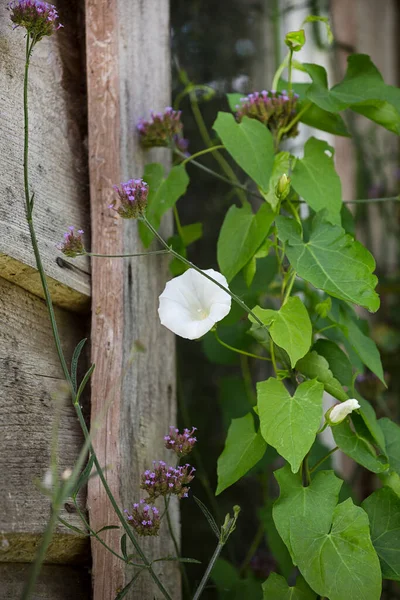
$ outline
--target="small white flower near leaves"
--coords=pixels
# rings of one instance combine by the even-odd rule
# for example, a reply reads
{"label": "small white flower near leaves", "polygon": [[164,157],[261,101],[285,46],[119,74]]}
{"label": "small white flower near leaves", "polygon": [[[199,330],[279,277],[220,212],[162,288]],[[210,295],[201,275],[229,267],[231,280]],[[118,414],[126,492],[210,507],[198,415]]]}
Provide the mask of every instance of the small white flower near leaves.
{"label": "small white flower near leaves", "polygon": [[[168,282],[163,292],[159,298],[159,307],[158,311],[161,323],[177,335],[184,338],[193,340],[201,337],[211,330],[215,323],[221,320],[231,311],[231,298],[229,294],[192,268],[181,275]],[[203,272],[228,289],[227,280],[222,274],[212,269],[204,270]]]}
{"label": "small white flower near leaves", "polygon": [[338,404],[334,405],[326,414],[326,419],[330,425],[336,425],[340,423],[350,414],[355,410],[360,408],[359,402],[355,399],[350,399]]}

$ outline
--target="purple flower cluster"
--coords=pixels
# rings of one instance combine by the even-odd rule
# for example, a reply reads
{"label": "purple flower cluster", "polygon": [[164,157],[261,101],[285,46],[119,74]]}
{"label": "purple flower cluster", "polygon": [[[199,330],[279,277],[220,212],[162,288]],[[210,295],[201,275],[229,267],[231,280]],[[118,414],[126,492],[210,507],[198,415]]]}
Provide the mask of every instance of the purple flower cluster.
{"label": "purple flower cluster", "polygon": [[181,111],[176,111],[171,107],[167,107],[163,113],[151,113],[151,120],[140,119],[137,126],[140,137],[141,143],[145,148],[160,147],[167,147],[174,145],[183,152],[187,152],[188,141],[183,138],[183,125],[181,121]]}
{"label": "purple flower cluster", "polygon": [[159,511],[155,506],[148,504],[145,500],[141,499],[139,503],[134,503],[130,514],[128,510],[124,511],[130,524],[136,531],[139,535],[146,536],[154,536],[158,535],[161,521]]}
{"label": "purple flower cluster", "polygon": [[132,179],[125,183],[121,183],[120,186],[113,186],[117,193],[119,198],[119,205],[116,209],[116,202],[114,202],[108,207],[115,210],[123,218],[128,219],[137,218],[144,214],[146,208],[148,195],[149,192],[147,183],[140,179]]}
{"label": "purple flower cluster", "polygon": [[68,232],[64,234],[64,241],[56,246],[65,255],[73,258],[77,256],[87,254],[83,244],[82,236],[84,232],[83,230],[78,230],[76,234],[74,226],[70,226]]}
{"label": "purple flower cluster", "polygon": [[190,453],[197,440],[193,435],[196,430],[195,426],[191,430],[187,429],[184,429],[183,433],[179,433],[179,430],[171,426],[170,428],[169,435],[164,436],[165,445],[167,449],[171,449],[176,453],[178,457],[182,457]]}
{"label": "purple flower cluster", "polygon": [[148,493],[149,501],[152,502],[160,496],[166,496],[170,494],[177,495],[180,499],[188,497],[189,488],[187,486],[194,478],[195,469],[188,464],[175,467],[169,466],[163,461],[153,461],[153,471],[147,470],[142,474],[140,487]]}
{"label": "purple flower cluster", "polygon": [[59,16],[56,7],[40,0],[14,0],[9,3],[7,7],[11,14],[10,15],[11,20],[14,24],[14,28],[21,27],[25,28],[30,36],[37,42],[45,36],[50,36],[63,26],[57,22]]}
{"label": "purple flower cluster", "polygon": [[[244,116],[255,119],[268,126],[274,136],[278,130],[287,126],[296,114],[296,106],[298,98],[298,94],[288,94],[285,90],[281,92],[269,91],[265,91],[259,92],[255,92],[241,99],[242,104],[237,106],[236,118],[240,122]],[[298,133],[297,123],[286,132],[282,138],[289,137],[295,137]]]}

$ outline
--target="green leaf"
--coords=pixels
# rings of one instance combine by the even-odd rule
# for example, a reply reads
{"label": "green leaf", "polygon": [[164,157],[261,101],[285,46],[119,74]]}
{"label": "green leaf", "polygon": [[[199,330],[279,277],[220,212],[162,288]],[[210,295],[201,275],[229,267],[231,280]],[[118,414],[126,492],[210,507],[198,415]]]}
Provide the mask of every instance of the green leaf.
{"label": "green leaf", "polygon": [[363,501],[362,507],[368,515],[370,523],[371,535],[372,543],[379,557],[383,576],[385,578],[400,581],[400,499],[388,486],[376,491]]}
{"label": "green leaf", "polygon": [[323,384],[326,391],[339,400],[343,401],[348,399],[348,394],[343,389],[339,381],[333,377],[333,374],[329,367],[329,363],[324,357],[319,355],[314,349],[303,358],[296,363],[296,370],[311,379],[316,379]]}
{"label": "green leaf", "polygon": [[121,537],[120,544],[122,556],[123,556],[126,560],[128,555],[127,552],[127,535],[126,533]]}
{"label": "green leaf", "polygon": [[324,68],[317,65],[304,63],[303,66],[310,76],[313,82],[307,91],[307,97],[323,109],[333,112],[338,112],[350,107],[354,111],[381,125],[396,134],[400,134],[400,91],[397,87],[386,85],[378,70],[372,62],[369,56],[362,54],[353,54],[348,59],[348,67],[344,79],[330,90],[328,88],[327,76]]}
{"label": "green leaf", "polygon": [[200,499],[195,496],[193,496],[194,500],[201,510],[206,518],[211,528],[218,540],[220,539],[220,531],[214,519],[214,518],[208,509]]}
{"label": "green leaf", "polygon": [[77,387],[77,372],[79,359],[84,346],[88,338],[83,338],[77,345],[74,350],[73,355],[71,361],[71,377],[72,383],[76,393]]}
{"label": "green leaf", "polygon": [[[173,207],[179,198],[185,194],[189,182],[189,178],[186,172],[185,166],[179,165],[172,167],[167,177],[164,180],[164,169],[162,165],[158,163],[154,163],[146,165],[143,178],[149,185],[148,203],[146,211],[146,216],[155,229],[159,229],[162,217],[169,209]],[[154,236],[143,223],[139,222],[139,231],[142,242],[146,248],[149,246]]]}
{"label": "green leaf", "polygon": [[228,433],[224,449],[218,460],[217,472],[218,474],[218,484],[216,495],[218,495],[227,488],[232,485],[247,473],[253,466],[257,464],[264,454],[267,446],[263,438],[260,433],[255,431],[253,415],[249,413],[241,418],[232,420]]}
{"label": "green leaf", "polygon": [[298,576],[294,587],[289,587],[285,578],[275,573],[271,573],[268,578],[263,584],[262,587],[264,595],[264,600],[316,600],[316,593],[312,591],[305,581],[301,576]]}
{"label": "green leaf", "polygon": [[[299,121],[309,126],[338,136],[347,137],[351,137],[345,123],[340,115],[326,111],[312,102],[311,105],[301,116]],[[298,111],[301,111],[305,104],[304,102],[298,102]]]}
{"label": "green leaf", "polygon": [[341,384],[346,386],[351,389],[353,381],[353,375],[352,366],[347,356],[335,342],[324,339],[318,339],[314,345],[313,348],[317,353],[328,361],[330,369],[333,375]]}
{"label": "green leaf", "polygon": [[339,505],[332,511],[331,507],[325,506],[309,520],[295,515],[291,519],[291,531],[290,538],[293,551],[300,571],[307,582],[317,593],[332,600],[367,600],[379,600],[381,596],[381,575],[379,561],[370,539],[368,518],[365,512],[359,507],[354,506],[353,501],[349,499]]}
{"label": "green leaf", "polygon": [[250,205],[246,203],[243,207],[239,208],[235,206],[231,206],[226,215],[219,235],[217,247],[217,260],[222,273],[226,276],[228,283],[245,266],[254,255],[259,247],[267,236],[271,225],[274,220],[275,216],[270,207],[266,204],[262,205],[257,214],[254,214]]}
{"label": "green leaf", "polygon": [[291,156],[289,152],[282,151],[275,155],[272,172],[269,183],[268,190],[265,192],[261,192],[263,196],[266,201],[272,208],[275,211],[279,202],[279,199],[276,194],[275,191],[278,182],[283,174],[288,174],[290,171],[290,160]]}
{"label": "green leaf", "polygon": [[384,435],[385,441],[386,451],[389,461],[390,467],[400,476],[400,427],[387,417],[379,419],[378,423]]}
{"label": "green leaf", "polygon": [[356,353],[364,364],[386,385],[379,351],[374,341],[369,337],[363,334],[361,330],[357,325],[357,322],[342,312],[340,319],[340,323],[342,326],[342,330],[345,336]]}
{"label": "green leaf", "polygon": [[237,112],[238,108],[242,103],[241,101],[244,96],[243,94],[239,93],[228,93],[226,94],[229,107],[232,112]]}
{"label": "green leaf", "polygon": [[279,238],[283,242],[288,242],[286,253],[290,262],[300,277],[308,281],[317,288],[325,291],[335,297],[358,304],[373,312],[379,308],[379,298],[374,289],[377,283],[377,278],[372,274],[375,267],[375,262],[372,256],[364,246],[345,233],[341,227],[332,225],[324,220],[324,215],[318,214],[313,221],[313,228],[308,242],[303,241],[300,225],[292,219],[279,216],[276,220]]}
{"label": "green leaf", "polygon": [[[292,366],[308,352],[312,342],[312,327],[308,312],[301,300],[297,296],[290,297],[285,304],[277,311],[270,309],[263,309],[258,306],[252,309],[255,314],[268,328],[273,341],[287,352],[290,358]],[[254,318],[249,314],[250,321],[255,323]]]}
{"label": "green leaf", "polygon": [[374,445],[376,444],[382,451],[382,452],[386,454],[386,450],[385,437],[376,416],[375,410],[368,401],[363,398],[357,391],[354,391],[353,396],[358,400],[361,407],[359,410],[361,416],[366,427],[373,439]]}
{"label": "green leaf", "polygon": [[295,475],[290,471],[290,466],[286,465],[273,473],[280,487],[280,495],[273,506],[273,518],[278,531],[293,557],[290,539],[292,526],[291,517],[295,515],[299,518],[303,517],[306,522],[316,520],[325,524],[327,529],[331,523],[332,511],[337,504],[340,490],[343,482],[337,478],[333,471],[319,471],[312,480],[309,486],[303,488],[301,473]]}
{"label": "green leaf", "polygon": [[269,180],[272,172],[274,157],[274,144],[272,135],[267,127],[255,119],[244,117],[241,123],[236,122],[233,115],[229,113],[219,112],[213,127],[228,151],[241,168],[251,177],[262,190],[268,190]]}
{"label": "green leaf", "polygon": [[369,470],[375,473],[380,473],[386,470],[389,466],[386,457],[377,454],[374,448],[367,438],[362,435],[357,431],[352,430],[349,419],[347,419],[340,424],[332,427],[332,433],[337,446],[348,456]]}
{"label": "green leaf", "polygon": [[325,24],[326,32],[329,44],[332,44],[334,40],[333,32],[332,31],[329,23],[329,19],[326,17],[319,16],[313,15],[309,15],[304,19],[303,24],[303,25],[307,23],[321,22],[321,23]]}
{"label": "green leaf", "polygon": [[297,159],[292,174],[292,185],[295,190],[308,204],[313,210],[317,212],[326,208],[329,221],[335,224],[341,225],[340,213],[342,205],[342,195],[340,179],[335,169],[333,158],[334,150],[327,142],[311,137],[306,143],[304,149],[304,155],[303,159]]}
{"label": "green leaf", "polygon": [[183,243],[185,247],[186,247],[202,238],[203,234],[203,224],[200,222],[187,225],[181,227],[182,239]]}
{"label": "green leaf", "polygon": [[306,42],[305,33],[303,29],[287,33],[285,39],[285,43],[292,51],[296,52],[300,51]]}
{"label": "green leaf", "polygon": [[304,382],[297,388],[293,398],[289,393],[282,382],[270,377],[267,381],[257,383],[257,404],[259,412],[261,433],[267,443],[273,446],[290,464],[294,473],[298,471],[302,461],[314,442],[322,417],[322,405],[323,385],[315,380]]}

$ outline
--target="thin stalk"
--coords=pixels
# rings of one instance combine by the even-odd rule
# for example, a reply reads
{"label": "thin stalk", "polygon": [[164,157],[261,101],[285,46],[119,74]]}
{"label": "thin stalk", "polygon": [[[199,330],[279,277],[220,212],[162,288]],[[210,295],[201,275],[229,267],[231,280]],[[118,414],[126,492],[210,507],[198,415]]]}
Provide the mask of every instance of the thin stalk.
{"label": "thin stalk", "polygon": [[293,271],[288,284],[286,288],[285,295],[282,304],[282,306],[284,306],[289,298],[291,292],[295,281],[296,279],[296,271]]}
{"label": "thin stalk", "polygon": [[198,600],[203,592],[209,578],[212,570],[223,548],[224,544],[221,542],[219,542],[210,561],[201,581],[193,597],[193,600]]}
{"label": "thin stalk", "polygon": [[[173,207],[173,212],[176,225],[176,228],[179,236],[183,241],[183,232],[178,211],[176,204],[174,204]],[[166,253],[168,251],[164,250],[158,252]]]}
{"label": "thin stalk", "polygon": [[340,448],[337,446],[332,449],[314,465],[309,471],[310,475],[312,473],[335,452]]}
{"label": "thin stalk", "polygon": [[225,145],[219,144],[221,145],[214,145],[206,148],[193,154],[186,158],[185,159],[181,164],[184,165],[199,157],[209,153],[221,149],[225,149]]}
{"label": "thin stalk", "polygon": [[147,219],[145,215],[142,215],[141,219],[153,234],[166,249],[176,258],[191,268],[197,271],[197,272],[229,294],[231,298],[241,306],[260,326],[265,327],[264,323],[257,316],[238,296],[207,274],[194,264],[173,250],[165,241]]}
{"label": "thin stalk", "polygon": [[277,374],[277,365],[275,356],[274,343],[271,337],[270,342],[270,350],[271,358],[275,374]]}
{"label": "thin stalk", "polygon": [[222,340],[221,339],[218,334],[217,329],[214,329],[214,333],[217,340],[221,345],[230,350],[237,353],[245,356],[262,360],[267,361],[271,361],[270,357],[265,357],[258,355],[233,347],[226,343]]}
{"label": "thin stalk", "polygon": [[308,462],[309,452],[305,457],[302,463],[302,469],[303,485],[304,487],[308,487],[311,483],[311,472],[309,468]]}
{"label": "thin stalk", "polygon": [[120,258],[137,257],[155,255],[167,254],[167,250],[157,250],[159,251],[144,252],[140,253],[128,254],[104,254],[87,252],[86,251],[85,256],[103,258]]}
{"label": "thin stalk", "polygon": [[[46,304],[49,314],[53,336],[55,343],[58,357],[66,380],[69,386],[72,399],[84,436],[89,446],[89,450],[93,457],[95,466],[108,497],[116,513],[128,536],[156,584],[167,600],[173,600],[155,573],[137,541],[132,529],[126,521],[111,492],[90,440],[90,436],[79,402],[79,398],[76,394],[63,351],[53,306],[40,254],[32,217],[33,203],[30,198],[28,164],[29,136],[28,89],[29,64],[31,55],[35,42],[30,43],[27,37],[26,52],[26,59],[24,81],[24,186],[27,218],[33,250],[44,293]],[[50,521],[53,528],[46,527],[44,541],[40,551],[44,556],[51,539],[51,535],[58,518],[58,514],[52,514]],[[41,564],[38,559],[28,584],[29,589],[33,589]],[[53,513],[59,513],[59,509]]]}
{"label": "thin stalk", "polygon": [[290,97],[290,95],[292,91],[292,67],[293,53],[293,49],[291,49],[289,50],[288,69],[288,93]]}
{"label": "thin stalk", "polygon": [[[165,511],[169,531],[174,547],[176,557],[180,558],[180,551],[178,542],[176,538],[169,512],[169,499],[164,497]],[[179,566],[183,580],[184,585],[188,598],[191,593],[190,585],[185,566],[183,563],[179,563]]]}
{"label": "thin stalk", "polygon": [[276,145],[279,146],[279,144],[284,134],[291,130],[292,128],[301,118],[309,109],[312,105],[312,104],[313,103],[309,102],[304,105],[304,106],[287,125],[279,130],[278,133]]}
{"label": "thin stalk", "polygon": [[289,57],[289,52],[285,57],[284,59],[277,69],[272,82],[272,91],[277,91],[279,84],[279,80],[283,72],[288,65]]}

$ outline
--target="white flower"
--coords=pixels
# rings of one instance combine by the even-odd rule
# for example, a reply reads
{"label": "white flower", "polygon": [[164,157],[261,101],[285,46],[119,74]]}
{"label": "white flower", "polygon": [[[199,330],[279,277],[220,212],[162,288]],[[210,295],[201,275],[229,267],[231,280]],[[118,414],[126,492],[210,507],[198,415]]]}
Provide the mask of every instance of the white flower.
{"label": "white flower", "polygon": [[[165,288],[159,299],[159,315],[161,323],[177,335],[187,339],[198,339],[211,330],[213,326],[230,312],[231,306],[231,298],[229,294],[194,269],[190,268],[186,272],[167,283]],[[227,280],[223,275],[211,269],[203,272],[228,289]]]}
{"label": "white flower", "polygon": [[341,423],[351,412],[360,408],[359,402],[355,399],[349,399],[341,403],[334,405],[327,413],[326,417],[329,423],[335,425]]}

